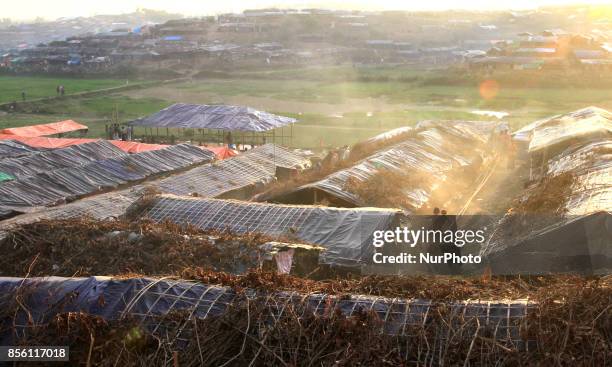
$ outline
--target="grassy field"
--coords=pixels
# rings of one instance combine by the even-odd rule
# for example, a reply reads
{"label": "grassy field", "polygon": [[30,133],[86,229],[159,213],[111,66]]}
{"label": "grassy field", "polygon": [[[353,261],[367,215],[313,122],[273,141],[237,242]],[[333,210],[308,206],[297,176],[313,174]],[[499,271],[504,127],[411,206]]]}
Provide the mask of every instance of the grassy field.
{"label": "grassy field", "polygon": [[[510,115],[505,119],[514,129],[540,118],[570,111],[592,105],[612,109],[612,95],[610,89],[598,85],[590,87],[575,81],[578,85],[570,88],[545,84],[532,80],[525,87],[503,75],[499,77],[499,92],[493,98],[485,99],[480,95],[478,78],[457,76],[453,82],[443,82],[450,77],[444,73],[419,72],[394,68],[353,69],[344,67],[336,68],[303,70],[301,74],[294,70],[281,70],[244,74],[242,78],[233,76],[222,79],[199,79],[189,82],[129,91],[109,95],[87,98],[70,98],[40,102],[17,115],[0,116],[0,127],[26,125],[32,123],[55,121],[69,118],[89,124],[91,136],[102,136],[105,126],[117,112],[120,121],[125,122],[153,113],[175,102],[239,104],[297,118],[300,122],[294,126],[293,145],[303,147],[335,146],[355,143],[380,132],[401,126],[410,126],[427,119],[455,119],[472,120],[493,119],[474,114],[474,110],[506,111]],[[0,98],[7,95],[9,88],[20,93],[19,85],[30,85],[33,93],[52,95],[58,79],[36,78],[9,78],[12,87],[0,89]],[[62,81],[69,91],[112,87],[122,83],[116,80],[75,80]]]}
{"label": "grassy field", "polygon": [[0,103],[4,103],[22,100],[22,91],[26,91],[26,99],[33,99],[56,96],[56,86],[63,85],[67,94],[82,92],[119,86],[124,84],[126,80],[98,79],[80,79],[58,78],[0,76]]}

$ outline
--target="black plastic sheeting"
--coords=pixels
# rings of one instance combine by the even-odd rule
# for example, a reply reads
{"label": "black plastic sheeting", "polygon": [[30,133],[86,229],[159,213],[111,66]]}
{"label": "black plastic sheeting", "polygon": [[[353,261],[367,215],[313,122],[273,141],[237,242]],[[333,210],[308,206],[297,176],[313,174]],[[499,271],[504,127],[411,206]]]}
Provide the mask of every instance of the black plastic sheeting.
{"label": "black plastic sheeting", "polygon": [[194,168],[187,172],[170,177],[153,184],[162,192],[178,195],[196,195],[202,197],[217,197],[249,187],[266,184],[274,180],[278,167],[290,170],[301,170],[310,166],[310,160],[302,155],[291,150],[272,144],[266,144],[234,157],[216,162],[212,164]]}
{"label": "black plastic sheeting", "polygon": [[22,178],[40,173],[47,172],[64,168],[81,166],[96,161],[124,156],[127,154],[109,142],[100,140],[95,142],[86,143],[48,151],[32,153],[28,155],[16,158],[7,158],[0,161],[0,172],[5,172],[17,178]]}
{"label": "black plastic sheeting", "polygon": [[356,268],[362,266],[370,259],[374,249],[371,243],[371,237],[376,230],[389,230],[398,224],[400,211],[392,209],[362,208],[353,209],[269,204],[228,200],[192,198],[163,195],[148,200],[142,216],[158,221],[168,220],[181,224],[188,224],[204,229],[230,230],[236,233],[258,232],[277,238],[281,241],[285,238],[293,238],[311,244],[319,245],[325,248],[320,257],[320,264],[333,265]]}
{"label": "black plastic sheeting", "polygon": [[0,161],[6,158],[12,158],[27,155],[39,151],[38,149],[34,148],[22,143],[18,142],[14,140],[0,140]]}
{"label": "black plastic sheeting", "polygon": [[157,150],[144,152],[96,161],[86,165],[60,169],[0,184],[0,215],[9,215],[16,212],[26,212],[36,207],[54,205],[107,189],[112,189],[128,183],[144,179],[150,176],[186,168],[194,164],[211,161],[215,158],[214,153],[189,144],[180,144]]}
{"label": "black plastic sheeting", "polygon": [[221,105],[202,105],[177,103],[162,110],[150,116],[138,119],[128,123],[134,126],[211,129],[262,132],[285,126],[296,122],[295,119],[256,110],[250,107]]}
{"label": "black plastic sheeting", "polygon": [[[46,278],[0,278],[0,307],[12,310],[16,295],[20,293],[22,306],[16,314],[10,313],[1,321],[4,326],[0,339],[3,345],[9,345],[25,338],[34,325],[44,325],[60,312],[79,312],[102,317],[108,320],[119,320],[126,317],[136,318],[153,334],[170,339],[169,343],[181,342],[191,337],[189,326],[194,318],[216,317],[222,315],[234,303],[240,302],[243,296],[237,295],[231,288],[181,280],[144,278],[116,279],[105,277],[73,278],[50,277]],[[253,290],[246,290],[246,297],[250,299],[265,299],[270,318],[269,322],[279,321],[286,317],[294,317],[285,313],[288,304],[302,305],[291,309],[302,311],[296,316],[303,317],[309,312],[321,316],[332,314],[336,310],[346,317],[366,311],[373,311],[381,319],[380,332],[390,335],[411,335],[412,328],[426,325],[431,319],[435,303],[429,300],[388,298],[367,296],[334,296],[323,294],[306,294],[295,292],[279,292],[272,294],[257,293]],[[524,345],[518,327],[534,304],[519,301],[503,302],[470,301],[466,302],[454,302],[450,304],[451,316],[459,322],[463,322],[467,319],[477,319],[480,326],[492,329],[496,339],[517,343],[519,347]],[[164,317],[171,311],[180,311],[188,316],[173,335],[168,335],[162,324]]]}

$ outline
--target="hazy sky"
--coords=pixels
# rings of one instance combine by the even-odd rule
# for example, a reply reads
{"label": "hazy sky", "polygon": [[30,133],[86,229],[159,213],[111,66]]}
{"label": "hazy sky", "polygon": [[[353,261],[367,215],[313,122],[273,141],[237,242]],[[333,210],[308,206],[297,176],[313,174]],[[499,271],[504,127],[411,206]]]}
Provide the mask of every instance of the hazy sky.
{"label": "hazy sky", "polygon": [[99,14],[114,14],[131,12],[140,7],[145,8],[164,10],[193,16],[226,12],[239,12],[247,8],[276,7],[293,7],[298,8],[323,7],[341,9],[391,10],[432,10],[455,9],[485,10],[510,8],[517,9],[532,8],[547,5],[581,3],[606,4],[612,4],[612,0],[469,0],[465,1],[457,0],[431,0],[425,1],[403,0],[350,0],[346,1],[332,0],[221,0],[0,0],[0,18],[29,19],[40,17],[47,19],[54,19],[60,17],[89,16]]}

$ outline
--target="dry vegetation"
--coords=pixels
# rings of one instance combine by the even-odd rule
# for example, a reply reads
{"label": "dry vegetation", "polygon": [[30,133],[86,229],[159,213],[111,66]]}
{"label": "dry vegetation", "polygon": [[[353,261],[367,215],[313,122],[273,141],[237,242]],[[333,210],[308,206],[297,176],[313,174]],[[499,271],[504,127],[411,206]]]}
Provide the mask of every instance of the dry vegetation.
{"label": "dry vegetation", "polygon": [[500,239],[504,241],[512,241],[534,233],[552,224],[559,222],[566,211],[565,205],[572,192],[572,186],[576,179],[570,171],[556,176],[547,176],[527,190],[525,195],[518,198],[512,203],[512,207],[499,225],[492,242],[494,242]]}
{"label": "dry vegetation", "polygon": [[275,183],[266,187],[265,191],[261,192],[257,197],[257,201],[264,201],[270,198],[288,193],[301,186],[318,181],[335,172],[352,167],[359,161],[367,157],[384,148],[394,145],[414,136],[414,131],[409,131],[397,135],[391,138],[369,143],[365,142],[358,143],[351,148],[348,158],[334,160],[330,158],[338,151],[333,151],[328,154],[326,158],[322,160],[320,167],[311,169],[303,172],[291,179]]}
{"label": "dry vegetation", "polygon": [[555,176],[546,176],[529,191],[526,197],[518,199],[513,206],[512,211],[518,213],[523,214],[527,213],[532,214],[545,214],[550,215],[559,214],[563,214],[564,206],[565,203],[572,193],[572,186],[575,181],[574,175],[570,172],[566,172]]}
{"label": "dry vegetation", "polygon": [[[497,324],[483,324],[473,317],[454,314],[447,303],[434,303],[428,314],[428,323],[407,326],[404,335],[393,335],[383,332],[385,324],[375,313],[360,309],[348,318],[333,309],[315,316],[305,303],[293,302],[282,304],[268,302],[268,296],[246,297],[234,283],[239,296],[222,316],[193,320],[185,313],[177,311],[142,324],[136,319],[108,320],[80,313],[59,313],[47,323],[30,326],[18,344],[29,345],[69,345],[73,364],[141,366],[246,365],[262,366],[275,365],[305,366],[400,365],[428,364],[439,365],[542,365],[603,366],[609,364],[612,313],[608,312],[612,299],[610,279],[598,278],[561,277],[557,278],[537,278],[535,283],[523,282],[536,304],[527,317],[510,322],[519,332],[514,341],[496,335]],[[14,302],[6,308],[2,330],[12,329],[11,316],[21,311],[28,295],[25,288],[19,302]],[[268,284],[276,289],[278,280],[267,275],[254,273],[242,278],[249,280],[240,285]],[[500,286],[496,279],[481,279],[473,284],[474,289],[487,289],[487,282]],[[373,289],[397,288],[401,281],[395,280],[390,283],[372,283]],[[469,280],[456,281],[444,279],[450,287],[459,288],[471,284]],[[162,324],[163,335],[149,333],[149,327]],[[428,279],[428,288],[436,288],[440,279]],[[284,318],[274,318],[280,306],[284,308]],[[315,290],[310,283],[299,289],[303,292]],[[512,282],[504,282],[502,287],[511,286]],[[176,341],[179,335],[185,341]],[[518,288],[521,280],[513,284]]]}
{"label": "dry vegetation", "polygon": [[239,267],[246,268],[258,267],[262,253],[258,245],[272,240],[259,234],[234,235],[228,232],[204,231],[188,226],[181,226],[171,223],[157,223],[146,221],[133,222],[123,221],[101,221],[85,218],[68,220],[45,220],[15,228],[0,242],[0,248],[5,255],[0,260],[0,276],[46,276],[50,275],[67,276],[116,275],[127,273],[135,273],[151,275],[168,275],[175,274],[188,267],[199,266],[220,270],[231,271]]}
{"label": "dry vegetation", "polygon": [[413,170],[379,170],[366,180],[361,180],[351,177],[346,181],[344,189],[354,194],[363,200],[365,206],[386,207],[398,207],[406,209],[415,209],[414,204],[406,194],[408,190],[427,187],[430,183],[431,178],[427,174]]}
{"label": "dry vegetation", "polygon": [[[232,267],[237,259],[252,266],[254,257],[245,255],[245,250],[257,251],[257,245],[268,239],[257,234],[238,236],[227,233],[213,233],[167,223],[111,221],[83,220],[43,221],[13,229],[0,244],[4,254],[0,262],[0,272],[4,275],[115,275],[122,278],[146,275],[173,275],[184,279],[230,287],[239,295],[226,312],[217,317],[193,319],[184,311],[177,311],[142,322],[138,318],[106,319],[89,314],[59,312],[44,322],[31,322],[24,334],[14,335],[18,345],[69,345],[72,364],[112,366],[277,365],[306,366],[313,365],[412,365],[416,364],[475,365],[583,365],[602,366],[609,363],[612,326],[612,278],[564,275],[520,277],[479,276],[474,277],[422,276],[349,276],[320,281],[256,270],[240,275],[212,270]],[[268,302],[271,295],[284,290],[305,294],[325,293],[346,301],[358,294],[393,298],[428,299],[434,301],[426,323],[408,326],[402,336],[383,332],[385,324],[377,314],[361,308],[348,318],[332,307],[322,314],[314,314],[307,304],[297,301]],[[534,305],[525,318],[514,319],[511,325],[521,331],[513,342],[495,333],[495,324],[481,324],[476,318],[454,314],[450,302],[468,300],[493,300],[529,299]],[[16,315],[27,313],[30,303],[28,286],[23,286],[16,295],[6,293],[0,300],[4,308],[0,331],[14,333]],[[278,307],[284,307],[284,318],[276,319]],[[223,248],[223,252],[210,241],[212,235]],[[151,332],[154,325],[162,325],[158,332]]]}

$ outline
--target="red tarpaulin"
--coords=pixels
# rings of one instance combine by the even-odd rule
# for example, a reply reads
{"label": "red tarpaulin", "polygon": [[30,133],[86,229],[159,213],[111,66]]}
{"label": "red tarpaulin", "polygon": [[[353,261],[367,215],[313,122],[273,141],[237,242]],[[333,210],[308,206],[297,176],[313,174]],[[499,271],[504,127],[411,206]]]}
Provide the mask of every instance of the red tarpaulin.
{"label": "red tarpaulin", "polygon": [[62,121],[53,123],[19,127],[8,128],[0,130],[0,134],[7,134],[28,137],[37,137],[53,135],[75,131],[84,130],[88,130],[87,126],[78,123],[72,120]]}
{"label": "red tarpaulin", "polygon": [[209,146],[205,147],[201,147],[202,149],[206,149],[211,151],[215,153],[218,160],[219,159],[220,160],[232,157],[238,155],[238,154],[239,153],[234,150],[230,149],[226,146],[218,147],[212,147]]}
{"label": "red tarpaulin", "polygon": [[[82,144],[97,141],[102,139],[74,138],[58,138],[36,137],[27,137],[4,134],[0,134],[0,140],[15,140],[35,148],[47,148],[52,149],[63,148],[68,146]],[[150,144],[128,141],[108,140],[120,149],[128,153],[136,153],[145,151],[162,149],[168,145]]]}

